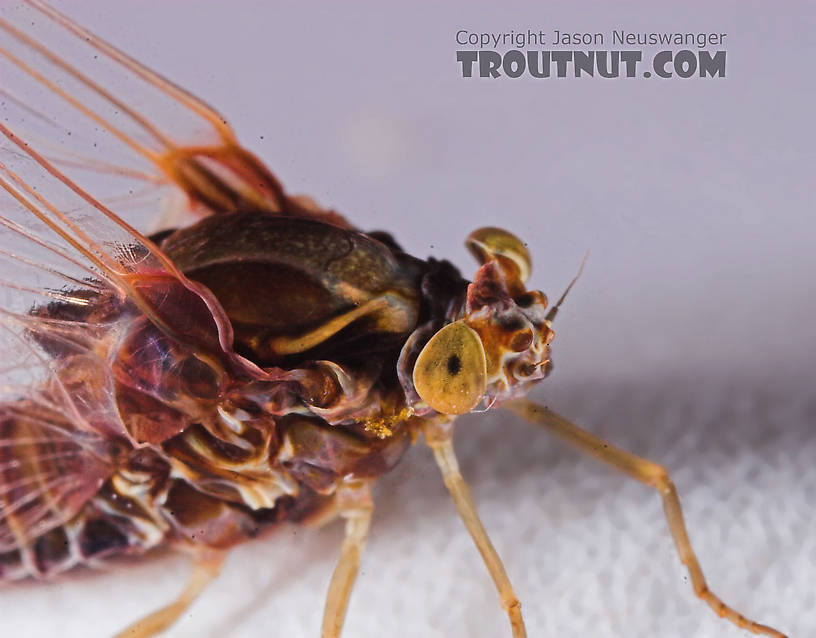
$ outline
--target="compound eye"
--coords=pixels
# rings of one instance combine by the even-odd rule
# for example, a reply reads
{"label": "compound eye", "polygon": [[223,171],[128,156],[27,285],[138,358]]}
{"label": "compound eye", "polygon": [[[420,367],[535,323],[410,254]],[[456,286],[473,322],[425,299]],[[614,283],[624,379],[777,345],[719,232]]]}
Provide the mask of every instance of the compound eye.
{"label": "compound eye", "polygon": [[507,231],[493,227],[485,227],[472,232],[466,240],[466,246],[481,264],[497,258],[503,258],[516,266],[519,279],[523,284],[529,278],[531,271],[531,258],[528,250],[520,239]]}
{"label": "compound eye", "polygon": [[477,405],[484,395],[486,388],[486,358],[483,345],[477,333],[462,321],[458,321],[444,327],[435,334],[419,354],[413,372],[413,380],[415,388],[420,397],[433,409],[441,414],[454,415],[467,413]]}

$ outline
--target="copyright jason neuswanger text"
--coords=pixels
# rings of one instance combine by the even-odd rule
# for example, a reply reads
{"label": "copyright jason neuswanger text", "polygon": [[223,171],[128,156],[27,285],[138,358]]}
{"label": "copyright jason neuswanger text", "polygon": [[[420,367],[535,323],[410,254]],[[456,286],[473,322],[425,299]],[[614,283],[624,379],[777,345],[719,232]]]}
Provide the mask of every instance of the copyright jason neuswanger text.
{"label": "copyright jason neuswanger text", "polygon": [[728,34],[721,32],[637,32],[615,29],[608,32],[582,32],[535,29],[500,32],[481,32],[459,29],[455,36],[457,46],[456,59],[462,78],[518,78],[522,77],[545,78],[589,77],[610,78],[693,78],[724,78],[726,74],[726,58],[725,41]]}

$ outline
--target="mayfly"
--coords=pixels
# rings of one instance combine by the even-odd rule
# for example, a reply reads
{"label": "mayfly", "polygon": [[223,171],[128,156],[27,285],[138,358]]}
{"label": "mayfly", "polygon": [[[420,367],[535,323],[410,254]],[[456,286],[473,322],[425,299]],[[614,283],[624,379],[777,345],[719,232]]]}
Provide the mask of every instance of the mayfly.
{"label": "mayfly", "polygon": [[[480,267],[469,282],[448,262],[408,256],[387,232],[366,233],[307,198],[288,195],[270,171],[239,144],[219,113],[39,0],[26,0],[15,19],[0,19],[0,94],[4,143],[0,157],[0,271],[3,347],[0,413],[0,580],[46,577],[167,546],[191,553],[194,566],[187,586],[176,600],[126,628],[120,636],[155,636],[175,622],[216,575],[229,549],[286,521],[307,524],[344,518],[347,531],[325,601],[321,637],[339,637],[374,510],[370,487],[420,438],[430,447],[458,511],[494,582],[514,638],[526,636],[522,609],[457,466],[452,441],[455,416],[501,406],[658,491],[678,553],[688,569],[694,591],[721,616],[753,633],[782,638],[783,633],[738,614],[709,589],[688,538],[674,485],[662,467],[618,449],[524,396],[549,373],[554,318],[567,292],[551,307],[543,293],[527,287],[532,261],[522,241],[503,229],[482,227],[466,239]],[[126,214],[144,219],[162,214],[161,230],[144,235],[123,220]]]}

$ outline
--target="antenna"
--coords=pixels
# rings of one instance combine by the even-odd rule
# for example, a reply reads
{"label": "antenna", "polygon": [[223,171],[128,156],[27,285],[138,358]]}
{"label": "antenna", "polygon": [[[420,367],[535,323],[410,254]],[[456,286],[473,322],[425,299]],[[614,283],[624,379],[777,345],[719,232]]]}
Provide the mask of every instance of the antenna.
{"label": "antenna", "polygon": [[553,321],[561,305],[574,285],[578,280],[582,274],[587,260],[589,256],[589,251],[588,249],[583,258],[577,273],[571,281],[555,305],[551,309],[546,316],[545,321],[548,327],[551,327]]}

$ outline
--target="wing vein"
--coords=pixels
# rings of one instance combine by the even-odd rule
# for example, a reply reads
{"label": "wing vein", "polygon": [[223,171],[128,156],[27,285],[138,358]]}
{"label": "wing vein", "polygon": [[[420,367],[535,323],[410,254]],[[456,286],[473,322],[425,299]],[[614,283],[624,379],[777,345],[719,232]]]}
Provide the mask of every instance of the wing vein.
{"label": "wing vein", "polygon": [[72,20],[52,7],[39,0],[24,0],[29,4],[59,24],[84,40],[97,50],[111,57],[141,78],[157,87],[166,94],[182,103],[193,112],[209,121],[217,130],[225,141],[237,144],[232,130],[221,115],[217,111],[174,83],[152,70],[146,67],[114,46]]}
{"label": "wing vein", "polygon": [[[0,55],[4,56],[19,68],[70,104],[77,110],[108,130],[128,146],[154,163],[158,163],[159,159],[156,154],[136,142],[121,130],[106,120],[97,113],[84,105],[64,91],[53,82],[31,67],[5,48],[0,47]],[[4,29],[17,38],[26,41],[30,39],[4,20],[0,19],[0,28]],[[39,46],[35,44],[35,49]]]}

